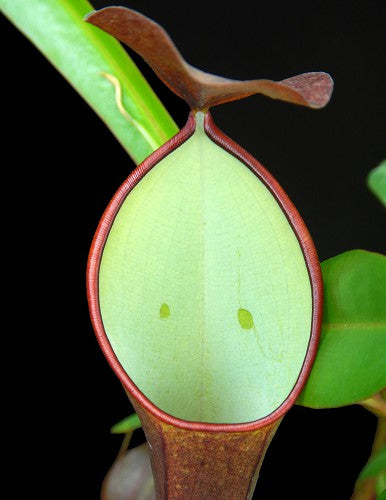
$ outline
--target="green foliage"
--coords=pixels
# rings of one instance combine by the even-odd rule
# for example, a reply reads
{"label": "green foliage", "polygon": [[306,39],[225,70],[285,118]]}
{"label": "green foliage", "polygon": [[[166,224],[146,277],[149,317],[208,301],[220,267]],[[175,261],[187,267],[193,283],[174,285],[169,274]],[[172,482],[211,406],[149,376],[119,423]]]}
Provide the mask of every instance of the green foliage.
{"label": "green foliage", "polygon": [[134,413],[135,414],[130,415],[114,425],[110,430],[112,434],[126,434],[135,430],[141,427],[141,423],[138,416]]}
{"label": "green foliage", "polygon": [[[1,0],[1,11],[23,32],[62,74],[97,113],[109,128],[136,163],[139,163],[178,131],[177,127],[126,52],[115,39],[93,26],[83,21],[84,16],[94,9],[87,0]],[[102,73],[114,76],[122,93],[122,103],[130,118],[119,110],[116,102],[114,85]]]}
{"label": "green foliage", "polygon": [[373,478],[377,476],[383,472],[386,472],[386,445],[380,451],[371,457],[371,458],[363,469],[358,477],[358,480],[364,480],[369,478]]}
{"label": "green foliage", "polygon": [[322,263],[325,297],[322,334],[319,349],[311,374],[297,403],[314,408],[335,407],[351,404],[368,398],[386,386],[386,256],[361,250],[355,250],[341,254]]}
{"label": "green foliage", "polygon": [[367,178],[367,183],[369,188],[373,193],[380,201],[386,208],[386,160],[384,160],[379,166],[370,171]]}
{"label": "green foliage", "polygon": [[382,493],[381,493],[377,496],[377,500],[386,500],[386,489],[384,489]]}

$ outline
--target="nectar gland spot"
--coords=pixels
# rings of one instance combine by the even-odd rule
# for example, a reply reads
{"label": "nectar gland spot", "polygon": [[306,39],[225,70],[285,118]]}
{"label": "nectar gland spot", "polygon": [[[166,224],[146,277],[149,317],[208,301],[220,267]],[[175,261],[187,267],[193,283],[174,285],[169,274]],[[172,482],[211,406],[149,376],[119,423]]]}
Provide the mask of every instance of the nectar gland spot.
{"label": "nectar gland spot", "polygon": [[160,308],[159,314],[161,319],[165,319],[169,317],[170,315],[170,310],[169,306],[165,303],[163,303]]}
{"label": "nectar gland spot", "polygon": [[239,308],[237,313],[238,319],[240,325],[243,329],[248,330],[252,329],[254,326],[253,317],[251,313],[247,310],[242,308]]}

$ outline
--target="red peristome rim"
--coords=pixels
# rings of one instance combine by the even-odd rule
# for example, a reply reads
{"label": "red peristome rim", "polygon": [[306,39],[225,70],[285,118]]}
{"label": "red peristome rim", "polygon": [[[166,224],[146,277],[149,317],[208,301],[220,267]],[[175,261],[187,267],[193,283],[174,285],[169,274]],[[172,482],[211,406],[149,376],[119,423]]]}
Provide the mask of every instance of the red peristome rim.
{"label": "red peristome rim", "polygon": [[323,285],[318,257],[308,230],[296,209],[280,185],[266,169],[246,151],[220,131],[215,125],[209,112],[205,115],[204,128],[208,137],[243,163],[264,183],[279,203],[297,237],[305,259],[310,279],[313,299],[313,315],[310,340],[300,374],[292,390],[286,400],[274,411],[266,417],[252,422],[229,424],[216,424],[183,420],[166,413],[152,403],[135,385],[121,365],[112,348],[105,331],[100,310],[98,281],[100,264],[104,246],[115,217],[126,197],[136,185],[155,165],[189,138],[195,132],[196,122],[194,114],[192,111],[183,129],[146,159],[133,171],[120,187],[110,202],[103,215],[96,231],[90,250],[87,269],[87,294],[91,319],[99,344],[109,364],[129,394],[148,412],[163,422],[186,430],[210,432],[239,432],[254,431],[271,424],[283,416],[296,401],[307,379],[316,355],[322,321]]}

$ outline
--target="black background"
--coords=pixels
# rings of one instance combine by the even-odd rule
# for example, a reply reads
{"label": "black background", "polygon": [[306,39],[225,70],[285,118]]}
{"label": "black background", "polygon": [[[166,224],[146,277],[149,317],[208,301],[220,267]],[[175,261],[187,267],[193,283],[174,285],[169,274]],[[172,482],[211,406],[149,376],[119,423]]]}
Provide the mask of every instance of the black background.
{"label": "black background", "polygon": [[[285,4],[261,2],[222,3],[202,1],[173,5],[168,2],[134,0],[117,2],[146,14],[165,27],[189,63],[212,73],[240,79],[262,78],[281,79],[308,71],[327,71],[334,77],[335,89],[330,103],[324,110],[314,111],[258,96],[213,108],[212,114],[218,127],[255,156],[279,181],[301,213],[312,235],[321,261],[347,250],[357,248],[384,252],[385,211],[365,186],[366,173],[386,157],[385,113],[385,10],[383,1],[351,2],[290,2]],[[26,208],[28,216],[22,230],[28,235],[27,252],[40,248],[39,273],[31,266],[30,275],[43,281],[44,293],[38,300],[40,308],[34,310],[34,328],[44,332],[44,342],[31,344],[31,378],[37,371],[38,387],[34,389],[34,408],[42,441],[57,441],[57,430],[41,431],[42,419],[51,420],[59,413],[72,440],[54,447],[54,457],[69,451],[72,458],[62,473],[71,483],[76,475],[81,482],[72,498],[97,499],[102,479],[120,446],[120,438],[109,434],[109,427],[132,411],[123,392],[96,344],[89,320],[85,297],[84,276],[88,249],[100,216],[112,195],[134,166],[117,141],[71,87],[18,31],[2,18],[4,86],[3,116],[7,140],[3,142],[3,153],[12,155],[8,170],[26,197],[17,192],[16,200]],[[317,410],[295,407],[286,416],[267,454],[254,497],[265,499],[283,498],[349,500],[355,479],[370,453],[376,419],[358,405],[339,409]],[[179,126],[183,126],[188,114],[188,107],[161,83],[137,56],[132,56]],[[75,286],[71,280],[78,228],[80,232],[80,299],[81,323],[73,318]],[[136,431],[133,445],[144,439],[141,431]],[[110,2],[94,0],[95,8],[107,6]]]}

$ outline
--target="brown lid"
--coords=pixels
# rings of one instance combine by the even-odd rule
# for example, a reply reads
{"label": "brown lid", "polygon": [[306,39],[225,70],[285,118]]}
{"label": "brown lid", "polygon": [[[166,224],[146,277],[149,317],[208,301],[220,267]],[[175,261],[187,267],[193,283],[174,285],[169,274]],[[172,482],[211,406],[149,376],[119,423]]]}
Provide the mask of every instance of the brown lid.
{"label": "brown lid", "polygon": [[126,44],[140,55],[152,68],[161,80],[177,95],[185,100],[193,110],[205,110],[212,106],[246,97],[258,93],[274,98],[316,109],[323,107],[328,103],[333,89],[333,79],[325,72],[309,72],[276,82],[264,79],[240,81],[221,77],[204,72],[190,65],[185,61],[164,29],[155,22],[140,13],[124,7],[108,7],[97,11],[92,12],[85,17],[86,21],[100,28]]}

